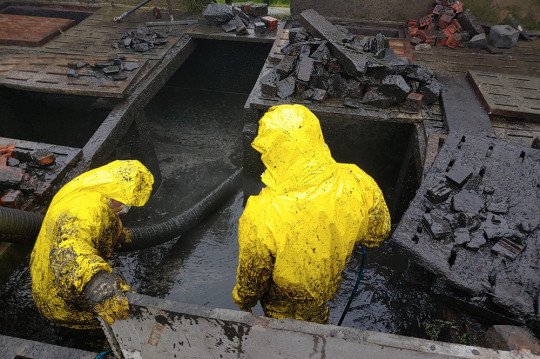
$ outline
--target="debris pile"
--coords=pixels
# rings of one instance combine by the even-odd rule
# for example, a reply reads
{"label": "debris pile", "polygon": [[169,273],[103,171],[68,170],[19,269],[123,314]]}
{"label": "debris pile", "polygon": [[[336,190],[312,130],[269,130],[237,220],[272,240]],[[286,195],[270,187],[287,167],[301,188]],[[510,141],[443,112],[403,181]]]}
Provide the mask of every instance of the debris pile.
{"label": "debris pile", "polygon": [[465,9],[464,4],[456,0],[436,0],[433,12],[419,19],[411,19],[407,20],[407,28],[411,43],[414,45],[425,43],[431,46],[446,46],[454,49],[463,46],[479,48],[484,48],[487,46],[486,37],[484,30],[478,21],[469,9]]}
{"label": "debris pile", "polygon": [[540,310],[538,264],[540,260],[540,214],[538,184],[538,175],[540,168],[540,152],[534,149],[518,146],[491,137],[454,134],[448,136],[435,162],[425,177],[417,193],[393,234],[395,242],[410,253],[412,258],[438,278],[432,290],[464,301],[470,305],[480,308],[492,318],[497,314],[540,329]]}
{"label": "debris pile", "polygon": [[25,194],[32,194],[37,188],[37,182],[42,172],[49,171],[54,168],[56,160],[54,153],[46,150],[37,150],[32,152],[20,151],[12,144],[8,145],[0,145],[0,205],[8,207],[17,208],[21,205]]}
{"label": "debris pile", "polygon": [[301,15],[300,21],[305,28],[294,28],[289,31],[289,43],[280,50],[285,55],[276,67],[260,79],[262,98],[293,98],[309,101],[320,102],[330,98],[340,99],[345,107],[358,108],[367,105],[382,108],[386,108],[399,103],[404,103],[408,107],[417,111],[425,104],[433,104],[438,100],[441,90],[441,84],[435,79],[432,71],[418,63],[410,63],[406,58],[400,57],[390,48],[388,40],[381,34],[371,37],[359,38],[333,25],[313,10],[306,10]]}
{"label": "debris pile", "polygon": [[113,48],[123,48],[130,49],[136,52],[140,52],[141,53],[149,51],[157,46],[161,46],[167,44],[167,35],[161,33],[151,29],[145,26],[141,26],[136,30],[132,30],[123,35],[121,40],[112,44]]}
{"label": "debris pile", "polygon": [[[119,81],[127,79],[127,75],[123,72],[130,72],[140,67],[137,61],[126,61],[126,57],[119,57],[117,58],[113,58],[103,62],[96,62],[91,65],[94,76],[104,76],[114,81]],[[78,62],[68,63],[67,77],[78,78],[80,75],[79,70],[84,69],[90,65],[86,62]]]}
{"label": "debris pile", "polygon": [[278,23],[277,19],[268,15],[268,4],[255,4],[249,2],[236,6],[225,4],[210,3],[202,13],[210,26],[220,26],[226,33],[235,32],[238,36],[250,34],[248,29],[252,29],[254,34],[258,36],[264,36],[268,33],[277,30]]}

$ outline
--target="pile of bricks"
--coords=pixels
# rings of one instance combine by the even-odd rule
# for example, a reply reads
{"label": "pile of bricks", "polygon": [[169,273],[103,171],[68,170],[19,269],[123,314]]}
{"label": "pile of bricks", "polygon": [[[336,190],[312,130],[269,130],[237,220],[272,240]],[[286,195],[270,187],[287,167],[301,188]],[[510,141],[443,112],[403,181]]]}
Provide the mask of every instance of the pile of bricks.
{"label": "pile of bricks", "polygon": [[[321,28],[332,29],[331,33],[344,35],[340,41],[310,28],[311,33],[302,28],[294,28],[289,31],[289,43],[280,49],[284,56],[277,66],[261,77],[260,81],[262,98],[294,99],[299,102],[313,102],[320,103],[325,101],[340,102],[345,107],[356,109],[368,106],[380,108],[387,108],[399,103],[413,111],[418,111],[426,104],[437,103],[441,90],[441,85],[434,77],[433,72],[419,63],[410,63],[406,58],[400,57],[390,48],[388,40],[381,34],[371,37],[360,38],[342,29],[336,32],[336,27],[327,21]],[[323,17],[314,13],[313,18],[315,23]]]}
{"label": "pile of bricks", "polygon": [[278,21],[275,17],[268,16],[268,4],[254,4],[249,2],[235,6],[227,4],[222,4],[212,3],[207,6],[203,12],[203,15],[210,26],[221,26],[222,30],[228,33],[235,32],[238,36],[250,34],[249,28],[256,36],[264,36],[268,33],[277,30],[278,25]]}
{"label": "pile of bricks", "polygon": [[51,152],[44,150],[35,151],[31,153],[23,151],[18,151],[12,143],[8,145],[0,145],[0,206],[19,208],[23,200],[24,195],[33,193],[36,189],[38,179],[33,171],[34,169],[45,170],[51,169],[54,165],[56,160],[55,155]]}
{"label": "pile of bricks", "polygon": [[406,24],[410,40],[413,45],[417,45],[421,43],[426,43],[432,46],[446,46],[454,49],[465,45],[465,43],[482,41],[485,42],[485,35],[482,27],[469,9],[465,9],[464,4],[456,0],[436,0],[433,12],[419,19],[409,19]]}

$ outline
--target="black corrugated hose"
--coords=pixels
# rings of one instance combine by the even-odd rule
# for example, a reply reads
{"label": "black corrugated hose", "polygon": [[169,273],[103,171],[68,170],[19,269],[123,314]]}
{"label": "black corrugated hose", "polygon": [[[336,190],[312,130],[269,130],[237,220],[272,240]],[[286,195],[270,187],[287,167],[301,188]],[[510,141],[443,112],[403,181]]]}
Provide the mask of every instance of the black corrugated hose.
{"label": "black corrugated hose", "polygon": [[[131,251],[151,247],[166,242],[183,234],[195,226],[215,210],[240,187],[242,169],[239,169],[197,203],[187,210],[161,223],[140,227],[124,228],[123,242],[120,251]],[[33,213],[4,207],[0,207],[0,241],[29,244],[33,244],[38,236],[43,217]]]}

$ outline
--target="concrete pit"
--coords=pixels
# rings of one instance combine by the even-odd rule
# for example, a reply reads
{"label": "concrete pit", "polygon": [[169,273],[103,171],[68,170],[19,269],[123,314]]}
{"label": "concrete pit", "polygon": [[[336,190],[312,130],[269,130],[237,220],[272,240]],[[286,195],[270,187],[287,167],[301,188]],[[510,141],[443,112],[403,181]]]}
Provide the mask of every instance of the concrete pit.
{"label": "concrete pit", "polygon": [[[126,221],[128,225],[161,221],[187,208],[224,179],[243,163],[242,129],[244,125],[244,105],[270,49],[268,44],[199,40],[196,50],[147,106],[145,110],[163,177],[163,183],[145,208],[133,210]],[[239,192],[217,212],[184,236],[154,248],[118,255],[113,258],[114,265],[138,293],[184,302],[219,308],[237,309],[232,301],[231,292],[235,280],[237,255],[237,221],[242,212],[243,193]],[[343,325],[358,328],[412,336],[482,345],[482,333],[490,323],[439,301],[427,292],[426,280],[414,280],[417,273],[409,268],[407,256],[386,244],[380,248],[369,251],[364,279]],[[357,126],[339,128],[339,133],[348,132],[350,137],[334,136],[336,118],[321,119],[328,143],[337,160],[356,163],[378,180],[386,193],[390,205],[404,203],[405,207],[417,188],[416,176],[407,153],[411,139],[412,128],[402,124],[371,124],[363,122]],[[0,313],[0,334],[100,352],[107,345],[102,332],[82,332],[58,328],[45,321],[38,313],[31,300],[28,256],[0,288],[0,301],[5,307]],[[104,109],[87,110],[92,106],[69,105],[69,101],[45,101],[43,95],[12,95],[15,102],[34,97],[37,106],[20,106],[20,116],[35,122],[21,130],[29,139],[38,138],[32,127],[42,126],[40,134],[50,135],[50,142],[81,146],[69,118],[78,118],[77,124],[85,123],[91,133],[108,112]],[[337,323],[355,281],[360,255],[356,250],[345,273],[342,288],[330,305],[330,323]],[[129,142],[117,148],[113,158],[131,158]],[[404,209],[403,205],[394,205],[394,220],[399,218]],[[405,183],[399,196],[391,197],[400,182]],[[68,113],[81,108],[87,109],[82,115]],[[435,338],[431,329],[435,324],[440,326]],[[457,330],[444,323],[456,323]],[[34,116],[38,108],[43,109],[39,116]],[[263,314],[258,306],[254,313]],[[1,128],[2,134],[10,128]]]}

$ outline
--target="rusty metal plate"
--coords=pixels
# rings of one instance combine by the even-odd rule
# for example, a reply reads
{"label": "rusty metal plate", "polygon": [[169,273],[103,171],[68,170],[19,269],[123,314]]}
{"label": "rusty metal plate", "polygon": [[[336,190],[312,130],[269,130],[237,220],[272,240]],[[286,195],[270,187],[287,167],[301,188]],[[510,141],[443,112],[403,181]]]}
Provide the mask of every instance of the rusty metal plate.
{"label": "rusty metal plate", "polygon": [[76,24],[75,20],[59,18],[51,18],[35,16],[30,16],[7,14],[0,14],[0,45],[12,45],[36,47],[42,45],[57,35],[62,31],[64,31]]}
{"label": "rusty metal plate", "polygon": [[67,76],[68,63],[75,62],[85,62],[92,64],[99,62],[106,62],[110,58],[105,57],[68,55],[59,56],[53,55],[18,54],[16,55],[6,55],[0,62],[0,85],[7,87],[40,92],[57,93],[73,95],[88,96],[121,98],[125,97],[133,84],[139,80],[139,74],[146,66],[147,60],[133,57],[126,57],[126,61],[138,63],[140,67],[131,72],[123,71],[122,75],[128,76],[125,80],[115,81],[94,71],[89,65],[77,71],[79,78],[71,78]]}
{"label": "rusty metal plate", "polygon": [[540,78],[517,75],[507,75],[495,73],[488,73],[473,71],[469,71],[468,76],[469,79],[482,99],[485,106],[489,114],[505,116],[514,118],[535,120],[540,122]]}
{"label": "rusty metal plate", "polygon": [[16,151],[30,153],[39,150],[46,150],[54,153],[56,159],[55,163],[46,169],[33,168],[27,170],[31,175],[37,178],[36,189],[33,193],[39,196],[47,195],[54,185],[59,182],[70,168],[77,163],[82,154],[82,150],[77,148],[55,145],[34,142],[22,140],[0,137],[0,146],[5,145],[14,144]]}
{"label": "rusty metal plate", "polygon": [[[178,41],[181,36],[167,36],[167,43],[162,46],[158,46],[144,53],[138,53],[129,49],[121,48],[114,48],[112,43],[117,43],[128,31],[137,29],[145,21],[137,22],[131,22],[135,19],[139,19],[144,15],[145,11],[141,10],[142,14],[136,13],[132,14],[126,21],[120,22],[114,22],[113,17],[121,14],[126,9],[122,7],[103,7],[81,22],[77,25],[43,46],[44,50],[48,52],[59,53],[74,53],[113,57],[126,56],[153,59],[161,59]],[[158,31],[164,31],[162,28]]]}

